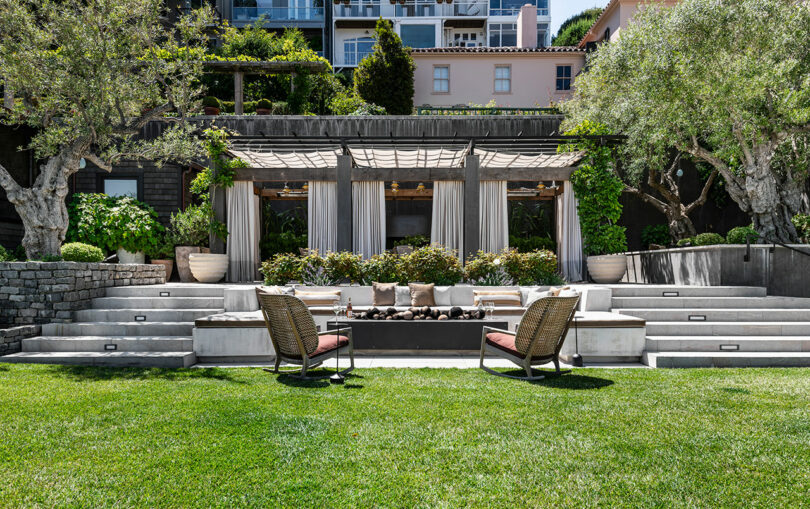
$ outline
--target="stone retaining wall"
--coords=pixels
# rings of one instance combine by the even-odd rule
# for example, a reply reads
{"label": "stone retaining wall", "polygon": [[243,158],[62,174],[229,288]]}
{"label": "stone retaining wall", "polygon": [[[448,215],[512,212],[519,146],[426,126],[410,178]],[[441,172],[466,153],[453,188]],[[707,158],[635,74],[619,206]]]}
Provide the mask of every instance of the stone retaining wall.
{"label": "stone retaining wall", "polygon": [[0,262],[0,327],[70,321],[74,310],[88,308],[91,299],[104,296],[106,287],[119,286],[165,284],[165,269],[158,265],[150,265],[65,262]]}
{"label": "stone retaining wall", "polygon": [[37,325],[25,325],[6,329],[0,329],[0,356],[8,354],[17,353],[21,351],[21,341],[26,338],[34,337],[40,335],[41,326]]}

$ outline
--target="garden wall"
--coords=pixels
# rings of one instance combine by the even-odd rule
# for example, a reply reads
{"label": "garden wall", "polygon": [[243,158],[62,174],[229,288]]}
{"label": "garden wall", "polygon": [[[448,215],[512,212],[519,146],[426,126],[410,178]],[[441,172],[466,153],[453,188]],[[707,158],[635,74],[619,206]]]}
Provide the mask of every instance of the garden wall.
{"label": "garden wall", "polygon": [[41,329],[39,325],[25,325],[4,329],[0,329],[0,356],[21,352],[21,341],[26,338],[38,336]]}
{"label": "garden wall", "polygon": [[766,245],[751,245],[750,250],[744,245],[715,245],[707,246],[632,252],[628,253],[628,270],[623,281],[635,283],[692,285],[709,286],[766,286],[768,295],[800,297],[810,297],[810,245],[796,245],[792,247],[808,254],[802,254],[786,247]]}
{"label": "garden wall", "polygon": [[165,269],[158,265],[141,265],[65,262],[0,262],[0,328],[22,325],[70,321],[73,311],[86,308],[94,297],[104,297],[106,287],[121,286],[163,284],[165,280]]}

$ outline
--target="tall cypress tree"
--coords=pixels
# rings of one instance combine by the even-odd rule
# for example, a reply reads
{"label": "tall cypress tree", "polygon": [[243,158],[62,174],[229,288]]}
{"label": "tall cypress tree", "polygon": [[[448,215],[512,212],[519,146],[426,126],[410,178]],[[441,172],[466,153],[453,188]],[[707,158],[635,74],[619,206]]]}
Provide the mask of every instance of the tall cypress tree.
{"label": "tall cypress tree", "polygon": [[377,22],[375,32],[376,42],[373,53],[362,60],[354,74],[355,90],[364,101],[384,107],[389,114],[408,115],[413,111],[414,79],[414,62],[408,51],[402,47],[402,42],[399,36],[395,33],[391,22],[380,18]]}

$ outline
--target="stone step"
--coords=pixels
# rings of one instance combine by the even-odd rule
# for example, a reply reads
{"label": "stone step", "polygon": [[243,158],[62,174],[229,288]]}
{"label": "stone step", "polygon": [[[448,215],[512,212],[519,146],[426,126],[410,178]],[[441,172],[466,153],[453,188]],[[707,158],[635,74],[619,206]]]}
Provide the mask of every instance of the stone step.
{"label": "stone step", "polygon": [[690,322],[697,321],[710,322],[723,321],[728,322],[732,321],[751,322],[782,322],[801,321],[810,322],[810,309],[714,309],[702,308],[676,309],[670,308],[666,309],[646,308],[612,308],[612,312],[641,318],[649,321],[679,321]]}
{"label": "stone step", "polygon": [[42,324],[42,336],[177,336],[192,336],[194,322],[143,322],[125,321],[123,322],[90,322],[58,323]]}
{"label": "stone step", "polygon": [[614,297],[612,299],[612,307],[618,309],[656,308],[661,309],[787,309],[810,309],[810,299],[793,297],[763,297],[759,298],[745,297]]}
{"label": "stone step", "polygon": [[170,368],[183,368],[193,366],[196,362],[196,355],[192,352],[116,352],[23,352],[0,357],[0,362],[15,363],[74,365],[103,367]]}
{"label": "stone step", "polygon": [[168,283],[170,284],[158,285],[128,286],[106,288],[106,297],[153,297],[157,298],[174,297],[224,297],[224,286],[220,285],[213,285],[194,283]]}
{"label": "stone step", "polygon": [[810,331],[810,322],[685,322],[681,321],[663,322],[654,322],[648,321],[646,325],[646,335],[651,336],[806,336]]}
{"label": "stone step", "polygon": [[708,368],[761,367],[810,367],[810,352],[676,352],[644,352],[642,356],[642,362],[653,368]]}
{"label": "stone step", "polygon": [[810,352],[810,336],[646,336],[645,349],[649,352],[783,352]]}
{"label": "stone step", "polygon": [[193,352],[193,338],[176,336],[88,336],[74,337],[40,336],[38,337],[24,339],[21,346],[23,352],[109,352],[114,351],[125,352]]}
{"label": "stone step", "polygon": [[220,309],[224,308],[224,297],[100,297],[92,300],[92,309],[215,309]]}
{"label": "stone step", "polygon": [[74,321],[79,322],[123,322],[127,321],[148,322],[189,322],[207,316],[224,312],[222,308],[212,308],[210,309],[93,309],[79,310],[74,313]]}
{"label": "stone step", "polygon": [[741,286],[697,286],[675,285],[645,285],[624,284],[620,285],[610,285],[613,297],[667,297],[671,296],[688,297],[763,297],[767,295],[767,290],[763,287]]}

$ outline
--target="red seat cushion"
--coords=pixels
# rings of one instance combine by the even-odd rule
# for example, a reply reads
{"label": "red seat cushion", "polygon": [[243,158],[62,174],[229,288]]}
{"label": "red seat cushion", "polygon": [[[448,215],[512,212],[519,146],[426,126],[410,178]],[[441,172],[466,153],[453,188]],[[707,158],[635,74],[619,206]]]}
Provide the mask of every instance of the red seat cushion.
{"label": "red seat cushion", "polygon": [[[515,339],[515,335],[497,332],[489,332],[486,337],[486,343],[503,351],[521,358],[525,358],[525,354],[519,352],[516,348]],[[544,356],[540,357],[534,356],[531,360],[545,360],[551,357],[549,356]]]}
{"label": "red seat cushion", "polygon": [[348,345],[349,342],[348,337],[335,335],[323,335],[319,337],[319,343],[317,349],[309,356],[312,357],[323,354],[344,346]]}

